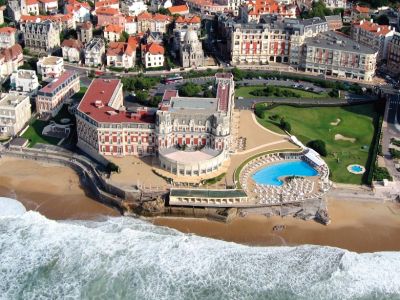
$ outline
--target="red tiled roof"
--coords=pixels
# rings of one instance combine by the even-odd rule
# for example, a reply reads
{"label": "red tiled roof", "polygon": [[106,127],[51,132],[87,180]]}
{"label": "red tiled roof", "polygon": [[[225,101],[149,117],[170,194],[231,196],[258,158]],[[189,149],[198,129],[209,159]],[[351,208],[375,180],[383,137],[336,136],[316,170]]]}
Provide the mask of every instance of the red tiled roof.
{"label": "red tiled roof", "polygon": [[106,0],[102,1],[99,1],[95,3],[95,7],[96,9],[101,7],[105,7],[117,4],[119,4],[119,0]]}
{"label": "red tiled roof", "polygon": [[37,5],[40,3],[36,0],[26,0],[26,5],[28,6],[33,5]]}
{"label": "red tiled roof", "polygon": [[57,3],[58,6],[58,1],[56,0],[38,0],[39,2],[44,3],[54,3],[52,2]]}
{"label": "red tiled roof", "polygon": [[97,9],[95,10],[97,11],[95,11],[98,16],[100,14],[105,15],[115,15],[119,14],[119,11],[117,9],[108,7],[101,7]]}
{"label": "red tiled roof", "polygon": [[172,97],[177,97],[178,95],[178,91],[176,90],[165,90],[162,98],[163,101],[167,101],[171,100]]}
{"label": "red tiled roof", "polygon": [[391,30],[390,26],[386,25],[380,25],[376,23],[370,21],[362,20],[364,21],[354,23],[353,26],[361,28],[363,30],[368,31],[375,34],[376,35],[381,36],[379,35],[384,35],[388,34]]}
{"label": "red tiled roof", "polygon": [[89,21],[85,21],[87,22],[84,22],[81,26],[82,29],[87,30],[88,30],[93,28],[93,24]]}
{"label": "red tiled roof", "polygon": [[187,17],[180,16],[174,21],[177,23],[201,23],[201,20],[199,16]]}
{"label": "red tiled roof", "polygon": [[116,110],[108,106],[108,104],[119,84],[121,80],[113,79],[94,79],[90,85],[78,107],[79,111],[87,115],[98,122],[109,123],[121,123],[126,122],[133,123],[131,122],[142,123],[154,123],[154,113],[148,113],[144,111],[137,113],[133,113]]}
{"label": "red tiled roof", "polygon": [[172,17],[164,15],[156,13],[157,14],[152,15],[152,14],[147,12],[143,12],[137,16],[137,20],[140,21],[147,20],[164,21],[170,21]]}
{"label": "red tiled roof", "polygon": [[108,46],[107,52],[107,56],[120,56],[124,54],[131,56],[135,53],[134,48],[130,44],[122,42],[111,42]]}
{"label": "red tiled roof", "polygon": [[83,47],[83,45],[81,41],[74,39],[67,39],[62,42],[61,47],[65,47],[74,48],[78,50],[82,49]]}
{"label": "red tiled roof", "polygon": [[118,33],[122,33],[123,29],[122,27],[117,25],[111,24],[110,24],[108,25],[104,28],[105,33],[106,32],[111,32]]}
{"label": "red tiled roof", "polygon": [[8,61],[17,59],[19,55],[20,56],[23,53],[21,45],[17,44],[16,44],[11,47],[6,49],[4,49],[0,50],[0,59],[4,59],[5,62],[9,62]]}
{"label": "red tiled roof", "polygon": [[143,45],[142,50],[143,51],[146,53],[148,52],[153,55],[157,55],[160,54],[164,55],[165,51],[164,47],[156,43],[150,43],[152,44]]}
{"label": "red tiled roof", "polygon": [[48,84],[40,90],[40,92],[45,93],[52,93],[55,89],[61,85],[71,77],[75,75],[75,72],[70,70],[66,70],[68,71],[65,71],[56,79]]}
{"label": "red tiled roof", "polygon": [[127,43],[133,48],[131,49],[137,49],[141,39],[139,36],[129,36]]}
{"label": "red tiled roof", "polygon": [[189,6],[188,8],[187,4],[183,4],[185,5],[180,5],[169,7],[168,10],[171,14],[177,14],[187,12],[189,11]]}
{"label": "red tiled roof", "polygon": [[368,7],[367,7],[356,5],[354,8],[354,10],[360,13],[369,13],[369,11],[370,11]]}
{"label": "red tiled roof", "polygon": [[0,34],[6,34],[10,35],[15,33],[16,32],[16,28],[10,27],[2,27],[4,28],[0,28]]}

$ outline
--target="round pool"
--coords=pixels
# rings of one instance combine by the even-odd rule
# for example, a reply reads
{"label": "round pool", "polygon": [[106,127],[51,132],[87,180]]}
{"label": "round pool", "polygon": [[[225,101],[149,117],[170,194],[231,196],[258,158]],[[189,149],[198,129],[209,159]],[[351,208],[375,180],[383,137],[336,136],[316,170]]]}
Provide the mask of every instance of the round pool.
{"label": "round pool", "polygon": [[362,166],[357,164],[351,164],[353,165],[349,165],[347,168],[348,171],[353,174],[357,174],[357,175],[365,173],[366,169]]}
{"label": "round pool", "polygon": [[318,175],[318,172],[306,162],[299,160],[291,161],[283,162],[267,166],[258,171],[252,175],[252,179],[258,184],[272,185],[279,186],[283,185],[283,182],[279,178],[283,177],[292,176],[314,176]]}

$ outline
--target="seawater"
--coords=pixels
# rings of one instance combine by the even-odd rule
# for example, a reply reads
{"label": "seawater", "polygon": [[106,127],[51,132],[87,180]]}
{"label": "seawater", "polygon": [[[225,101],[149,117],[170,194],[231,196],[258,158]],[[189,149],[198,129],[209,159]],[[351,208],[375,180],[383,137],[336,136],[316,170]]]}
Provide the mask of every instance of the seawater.
{"label": "seawater", "polygon": [[336,248],[306,245],[297,247],[253,247],[185,234],[174,230],[156,226],[141,220],[125,217],[112,217],[95,221],[53,221],[36,212],[21,210],[20,203],[8,200],[0,213],[0,299],[400,299],[400,252],[388,252],[359,254]]}

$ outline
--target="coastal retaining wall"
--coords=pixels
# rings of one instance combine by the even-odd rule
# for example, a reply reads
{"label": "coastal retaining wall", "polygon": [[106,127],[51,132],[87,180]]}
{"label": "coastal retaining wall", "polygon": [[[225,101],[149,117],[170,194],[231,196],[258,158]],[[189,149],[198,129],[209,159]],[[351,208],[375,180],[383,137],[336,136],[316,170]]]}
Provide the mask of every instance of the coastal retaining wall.
{"label": "coastal retaining wall", "polygon": [[134,191],[126,191],[109,183],[97,170],[95,165],[88,159],[82,156],[64,151],[57,151],[38,149],[27,149],[10,147],[10,148],[2,153],[2,155],[26,159],[41,161],[66,166],[71,168],[78,173],[84,186],[88,188],[96,199],[106,204],[114,206],[122,210],[123,206],[123,201],[128,199],[132,201],[139,201],[141,197],[141,193],[140,190]]}

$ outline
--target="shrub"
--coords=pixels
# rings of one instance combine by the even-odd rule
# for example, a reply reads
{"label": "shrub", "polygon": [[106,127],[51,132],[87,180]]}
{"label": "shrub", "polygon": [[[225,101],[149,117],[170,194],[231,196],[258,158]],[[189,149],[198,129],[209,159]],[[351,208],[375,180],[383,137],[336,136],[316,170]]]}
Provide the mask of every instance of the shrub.
{"label": "shrub", "polygon": [[119,165],[118,167],[115,163],[111,162],[109,162],[106,167],[108,173],[116,172],[119,173],[120,171]]}
{"label": "shrub", "polygon": [[329,96],[333,98],[338,98],[339,96],[339,90],[337,89],[333,89],[329,92]]}
{"label": "shrub", "polygon": [[309,142],[308,141],[307,145],[310,149],[311,148],[317,152],[322,156],[327,156],[327,154],[326,145],[324,141],[320,140],[313,140]]}
{"label": "shrub", "polygon": [[391,181],[393,180],[393,179],[386,167],[375,167],[373,174],[373,177],[375,181],[382,181],[383,179],[387,179]]}

